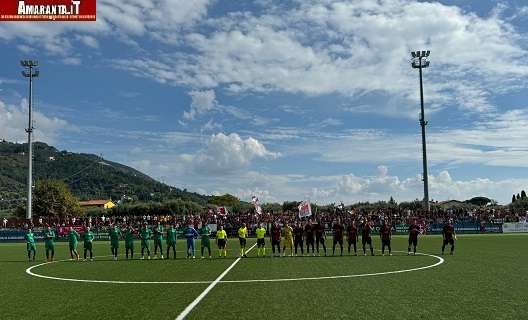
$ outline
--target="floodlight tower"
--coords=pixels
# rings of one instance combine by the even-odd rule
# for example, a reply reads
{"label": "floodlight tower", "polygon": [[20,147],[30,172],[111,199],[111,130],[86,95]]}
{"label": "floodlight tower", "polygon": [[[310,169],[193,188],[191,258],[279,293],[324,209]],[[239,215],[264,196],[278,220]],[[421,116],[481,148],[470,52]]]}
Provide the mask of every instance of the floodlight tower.
{"label": "floodlight tower", "polygon": [[34,77],[38,77],[39,73],[38,66],[38,61],[34,60],[23,60],[19,62],[25,70],[21,72],[24,77],[29,78],[29,89],[28,126],[26,130],[28,137],[28,164],[27,195],[27,207],[26,218],[31,221],[32,218],[32,189],[33,181],[32,177],[33,161],[32,136],[33,129],[32,120],[32,82]]}
{"label": "floodlight tower", "polygon": [[428,59],[430,52],[429,50],[425,51],[419,51],[411,52],[412,58],[412,68],[417,68],[419,71],[420,97],[421,101],[421,109],[420,122],[422,138],[423,169],[424,195],[423,202],[424,206],[424,210],[429,214],[430,208],[428,182],[427,154],[426,147],[426,127],[428,123],[425,119],[424,108],[423,82],[422,79],[422,69],[427,68],[430,63]]}

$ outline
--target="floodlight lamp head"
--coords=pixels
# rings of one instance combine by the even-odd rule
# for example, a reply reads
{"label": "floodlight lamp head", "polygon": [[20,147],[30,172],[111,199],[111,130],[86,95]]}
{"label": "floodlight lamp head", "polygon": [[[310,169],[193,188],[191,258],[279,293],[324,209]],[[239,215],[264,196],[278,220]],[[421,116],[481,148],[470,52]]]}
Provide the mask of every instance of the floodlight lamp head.
{"label": "floodlight lamp head", "polygon": [[20,62],[23,67],[37,67],[38,65],[38,61],[36,60],[21,60]]}
{"label": "floodlight lamp head", "polygon": [[412,58],[416,58],[417,56],[416,57],[416,52],[413,51],[411,52]]}

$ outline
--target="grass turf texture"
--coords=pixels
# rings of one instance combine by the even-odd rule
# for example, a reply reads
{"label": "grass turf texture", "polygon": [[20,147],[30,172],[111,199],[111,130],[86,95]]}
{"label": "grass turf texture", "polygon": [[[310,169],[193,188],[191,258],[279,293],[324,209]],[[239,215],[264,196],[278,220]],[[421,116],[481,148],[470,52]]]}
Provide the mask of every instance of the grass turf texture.
{"label": "grass turf texture", "polygon": [[[188,319],[274,318],[281,319],[307,318],[358,319],[528,319],[528,310],[524,306],[528,279],[526,275],[528,259],[525,251],[528,235],[459,235],[455,256],[444,255],[445,263],[431,269],[405,273],[367,277],[286,282],[220,283],[189,314]],[[206,288],[208,284],[118,284],[69,282],[37,278],[24,273],[27,267],[42,262],[44,251],[42,242],[37,245],[37,257],[40,261],[29,263],[25,260],[25,245],[21,243],[1,243],[0,248],[0,283],[1,319],[32,319],[49,315],[56,319],[70,319],[75,317],[101,319],[173,319]],[[95,262],[60,262],[37,267],[33,271],[42,275],[82,279],[140,281],[212,281],[233,262],[238,253],[238,240],[231,239],[228,259],[219,259],[214,247],[212,260],[201,260],[197,249],[197,260],[184,259],[185,241],[178,241],[178,260],[124,261],[111,261],[110,257],[97,257]],[[436,263],[437,259],[425,256],[407,256],[400,252],[391,257],[372,256],[256,258],[256,247],[241,261],[222,280],[269,279],[327,276],[381,272],[420,267]],[[441,236],[420,237],[419,252],[440,254]],[[110,255],[109,242],[95,242],[94,251],[95,256]],[[56,243],[56,259],[69,259],[67,243]],[[393,250],[407,250],[406,237],[393,237]],[[136,257],[139,257],[139,242],[136,242]],[[374,238],[374,245],[378,248],[381,242]],[[254,243],[254,239],[249,239],[248,248]],[[331,238],[327,250],[331,255]],[[125,249],[121,244],[120,253]]]}

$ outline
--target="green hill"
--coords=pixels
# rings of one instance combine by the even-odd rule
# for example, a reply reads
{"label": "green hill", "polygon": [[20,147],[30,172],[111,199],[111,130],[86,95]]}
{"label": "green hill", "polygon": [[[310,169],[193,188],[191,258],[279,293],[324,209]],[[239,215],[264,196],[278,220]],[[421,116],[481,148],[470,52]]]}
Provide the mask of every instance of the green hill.
{"label": "green hill", "polygon": [[[44,178],[49,178],[63,180],[71,189],[74,195],[81,200],[94,199],[109,199],[118,200],[125,196],[130,199],[138,201],[152,201],[161,202],[174,199],[190,200],[204,205],[209,197],[177,188],[157,181],[133,168],[114,162],[106,160],[92,154],[81,154],[58,150],[44,143],[36,142],[34,146],[34,181]],[[27,163],[27,144],[22,144],[0,141],[0,210],[9,210],[24,203],[26,195]]]}

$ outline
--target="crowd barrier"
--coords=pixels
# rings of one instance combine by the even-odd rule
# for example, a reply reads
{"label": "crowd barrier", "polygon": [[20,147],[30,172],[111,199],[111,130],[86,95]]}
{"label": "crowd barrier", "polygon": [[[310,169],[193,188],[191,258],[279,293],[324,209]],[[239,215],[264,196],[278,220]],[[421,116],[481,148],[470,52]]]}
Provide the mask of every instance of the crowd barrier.
{"label": "crowd barrier", "polygon": [[524,233],[528,232],[528,223],[504,223],[502,226],[502,231],[505,233]]}
{"label": "crowd barrier", "polygon": [[[457,223],[453,225],[457,234],[495,233],[528,233],[528,223]],[[22,229],[0,229],[0,241],[16,241],[23,240],[25,235],[26,231]],[[444,226],[443,224],[430,224],[426,226],[422,226],[422,233],[427,234],[441,234]],[[392,226],[392,230],[393,234],[398,234],[403,235],[408,234],[409,224],[397,224]],[[93,231],[96,240],[109,240],[108,229],[104,228],[99,230],[94,228]],[[58,228],[57,235],[58,239],[65,239],[67,235],[67,228]],[[43,240],[43,231],[37,228],[34,232],[36,240]],[[226,230],[230,236],[236,236],[237,232],[237,228],[230,228]],[[209,224],[213,236],[217,230],[217,224]],[[379,234],[380,225],[373,227],[373,234]],[[180,238],[183,232],[183,228],[176,228]],[[80,228],[75,228],[80,234],[84,231]],[[326,233],[331,234],[331,230],[329,228]]]}
{"label": "crowd barrier", "polygon": [[[0,241],[13,241],[24,240],[26,230],[22,229],[0,229]],[[109,232],[108,228],[100,228],[102,229],[93,228],[92,231],[94,234],[96,240],[109,240]],[[56,228],[57,240],[65,240],[67,236],[69,229],[62,227]],[[33,231],[36,240],[43,240],[43,230],[39,228]],[[215,234],[217,230],[217,224],[208,224],[209,228],[211,229],[211,233]],[[80,226],[74,226],[74,229],[80,234],[84,232],[84,227]],[[179,238],[183,233],[184,227],[179,227],[181,228],[176,228],[176,232]]]}

